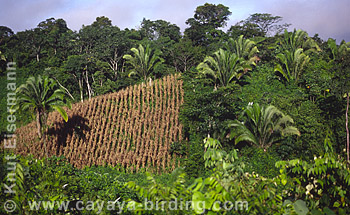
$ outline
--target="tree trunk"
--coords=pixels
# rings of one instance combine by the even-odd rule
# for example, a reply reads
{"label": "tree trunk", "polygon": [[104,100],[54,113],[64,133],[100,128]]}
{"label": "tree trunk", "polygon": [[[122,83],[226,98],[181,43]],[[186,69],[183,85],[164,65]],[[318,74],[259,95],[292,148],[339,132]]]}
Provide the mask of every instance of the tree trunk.
{"label": "tree trunk", "polygon": [[118,53],[116,48],[114,51],[114,53],[113,58],[109,59],[108,63],[114,74],[114,78],[116,81],[118,69],[118,62],[120,61],[120,57],[118,57]]}
{"label": "tree trunk", "polygon": [[47,113],[44,111],[42,114],[41,120],[42,134],[43,141],[45,154],[46,158],[48,157],[47,145],[46,138],[46,133],[47,117]]}
{"label": "tree trunk", "polygon": [[86,68],[85,75],[85,79],[87,86],[88,90],[88,94],[89,100],[91,99],[92,95],[92,91],[91,87],[89,83],[88,75],[87,66]]}
{"label": "tree trunk", "polygon": [[39,121],[41,121],[40,117],[41,117],[39,112],[38,111],[36,115],[37,128],[37,132],[40,139],[42,138],[41,133],[41,122]]}
{"label": "tree trunk", "polygon": [[38,63],[40,60],[40,55],[39,57],[41,50],[41,46],[39,46],[36,53],[36,59]]}
{"label": "tree trunk", "polygon": [[74,98],[68,90],[67,88],[66,88],[62,85],[60,83],[56,78],[57,77],[52,77],[55,79],[53,80],[57,80],[56,81],[60,87],[64,89],[70,97],[74,100]]}
{"label": "tree trunk", "polygon": [[349,132],[348,123],[348,119],[349,103],[349,92],[346,93],[347,99],[346,115],[346,126],[347,142],[347,161],[350,162],[349,153],[350,155],[349,144]]}
{"label": "tree trunk", "polygon": [[80,97],[82,103],[83,101],[83,92],[82,83],[82,79],[79,79],[78,81],[80,92]]}

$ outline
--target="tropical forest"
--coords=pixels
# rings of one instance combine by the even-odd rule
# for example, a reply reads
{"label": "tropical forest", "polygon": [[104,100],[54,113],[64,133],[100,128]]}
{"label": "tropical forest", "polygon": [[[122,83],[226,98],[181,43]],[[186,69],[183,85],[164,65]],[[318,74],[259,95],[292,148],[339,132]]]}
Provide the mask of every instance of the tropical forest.
{"label": "tropical forest", "polygon": [[165,20],[142,19],[138,27],[121,29],[106,16],[98,16],[90,25],[84,25],[78,30],[71,30],[63,18],[49,18],[38,23],[35,28],[15,32],[8,26],[0,26],[0,133],[0,178],[1,182],[0,214],[242,214],[278,214],[317,215],[350,214],[349,102],[350,92],[350,41],[321,38],[318,34],[309,35],[307,31],[293,27],[277,14],[255,13],[228,27],[228,21],[234,15],[226,5],[206,3],[193,9],[193,16],[187,19],[185,30]]}

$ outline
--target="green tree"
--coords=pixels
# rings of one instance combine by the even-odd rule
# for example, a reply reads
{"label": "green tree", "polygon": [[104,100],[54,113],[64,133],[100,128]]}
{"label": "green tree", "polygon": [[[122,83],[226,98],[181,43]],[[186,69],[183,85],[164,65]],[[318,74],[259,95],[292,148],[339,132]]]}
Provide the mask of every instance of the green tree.
{"label": "green tree", "polygon": [[177,42],[179,41],[181,37],[180,28],[176,25],[163,20],[158,20],[154,21],[148,20],[144,18],[141,24],[141,29],[140,29],[142,36],[147,38],[149,40],[156,40],[162,37],[169,37],[169,39],[174,41]]}
{"label": "green tree", "polygon": [[347,43],[343,40],[339,46],[337,46],[335,40],[329,38],[327,42],[328,47],[331,51],[332,55],[332,61],[335,62],[335,76],[333,80],[334,81],[333,85],[336,93],[346,98],[346,110],[345,114],[346,120],[345,124],[346,130],[346,145],[347,157],[347,161],[350,162],[350,146],[349,148],[350,137],[348,125],[349,102],[350,87],[349,83],[350,79],[350,74],[349,70],[350,64],[350,59],[349,55],[350,51],[350,42]]}
{"label": "green tree", "polygon": [[305,70],[306,67],[310,60],[309,54],[312,52],[320,51],[320,49],[316,42],[311,38],[308,35],[305,31],[299,30],[295,30],[290,33],[285,29],[283,40],[277,41],[278,47],[281,51],[275,57],[280,61],[275,65],[274,71],[280,73],[288,82],[292,81],[297,82]]}
{"label": "green tree", "polygon": [[346,145],[347,157],[347,161],[350,162],[350,146],[349,148],[350,137],[348,125],[349,102],[350,92],[350,59],[349,52],[345,52],[344,56],[339,56],[338,60],[336,62],[335,69],[334,67],[335,73],[333,79],[333,88],[335,92],[336,93],[341,96],[346,98],[345,124],[346,130]]}
{"label": "green tree", "polygon": [[274,34],[278,34],[290,26],[291,25],[286,23],[282,24],[278,24],[282,21],[283,18],[279,16],[272,16],[271,14],[265,13],[256,13],[251,15],[246,19],[239,22],[229,28],[228,33],[231,37],[236,37],[240,35],[244,35],[245,38],[253,38],[258,37],[273,36]]}
{"label": "green tree", "polygon": [[329,50],[330,49],[332,55],[331,56],[333,61],[342,57],[346,55],[346,53],[350,51],[350,42],[347,42],[347,43],[343,40],[339,46],[337,46],[336,41],[334,39],[330,38],[327,41],[327,45]]}
{"label": "green tree", "polygon": [[312,52],[316,52],[321,51],[320,47],[318,46],[317,42],[310,37],[308,36],[307,32],[304,31],[299,29],[297,31],[295,28],[293,32],[289,32],[285,30],[283,35],[283,39],[278,41],[277,42],[282,49],[283,50],[288,50],[291,52],[295,52],[297,49],[302,48],[305,53],[308,54]]}
{"label": "green tree", "polygon": [[84,85],[84,76],[85,72],[84,68],[86,68],[86,62],[83,56],[81,55],[72,55],[68,57],[68,58],[64,63],[63,67],[64,71],[70,74],[74,77],[74,80],[78,83],[80,94],[80,99],[82,103],[84,99],[83,97],[84,89],[83,83]]}
{"label": "green tree", "polygon": [[245,116],[245,121],[241,123],[238,119],[229,124],[229,127],[232,128],[231,133],[231,139],[235,138],[235,144],[244,141],[248,142],[261,148],[266,151],[271,145],[278,141],[283,137],[291,135],[301,135],[297,128],[292,126],[294,122],[290,116],[286,115],[279,110],[275,107],[271,105],[264,107],[260,107],[260,105],[256,103],[252,105],[248,105],[242,114]]}
{"label": "green tree", "polygon": [[277,34],[281,32],[290,26],[292,24],[283,23],[285,24],[277,24],[281,22],[283,18],[280,16],[272,16],[271,14],[265,13],[256,13],[251,15],[245,20],[242,22],[245,24],[249,23],[256,26],[260,31],[264,33],[264,35],[273,35],[273,33]]}
{"label": "green tree", "polygon": [[85,52],[85,54],[94,55],[96,56],[98,53],[98,51],[103,51],[98,49],[99,45],[101,45],[107,40],[108,42],[107,38],[111,36],[109,30],[111,29],[112,25],[111,21],[107,17],[101,16],[102,17],[97,17],[95,21],[90,25],[86,26],[83,25],[81,29],[80,28],[78,36],[79,38],[79,44],[81,52],[79,53]]}
{"label": "green tree", "polygon": [[129,74],[129,76],[134,75],[136,75],[142,78],[146,81],[150,76],[152,72],[153,71],[164,61],[159,55],[156,51],[152,50],[148,44],[145,49],[141,44],[140,44],[138,48],[131,48],[131,50],[134,54],[134,56],[128,54],[123,56],[127,63],[129,63],[133,68]]}
{"label": "green tree", "polygon": [[205,49],[199,46],[193,46],[191,41],[188,39],[181,39],[180,42],[175,44],[170,51],[171,60],[176,72],[184,72],[199,64],[200,62],[205,56],[203,52],[204,50]]}
{"label": "green tree", "polygon": [[228,51],[222,50],[224,49],[220,49],[214,53],[214,57],[208,55],[197,67],[200,73],[204,75],[208,75],[214,80],[215,86],[227,86],[231,83],[234,83],[236,79],[239,79],[243,75],[245,70],[251,70],[251,67],[244,62],[236,53],[232,53]]}
{"label": "green tree", "polygon": [[49,18],[44,21],[40,22],[37,27],[41,30],[42,34],[44,34],[45,45],[46,45],[53,50],[53,54],[55,55],[57,54],[61,44],[59,43],[62,36],[69,31],[69,30],[66,23],[63,19],[59,19],[55,20],[54,18]]}
{"label": "green tree", "polygon": [[227,33],[230,37],[235,38],[239,36],[239,35],[243,35],[245,39],[246,38],[251,38],[262,37],[264,36],[264,32],[261,31],[256,24],[248,23],[243,22],[245,21],[241,21],[233,25],[228,29]]}
{"label": "green tree", "polygon": [[235,40],[231,38],[230,37],[228,44],[228,49],[237,54],[239,58],[243,59],[247,64],[254,65],[258,58],[257,59],[257,54],[259,51],[256,45],[256,42],[253,41],[249,39],[244,39],[242,34]]}
{"label": "green tree", "polygon": [[208,45],[217,40],[216,39],[221,37],[224,33],[217,28],[225,27],[229,18],[227,17],[232,14],[229,10],[229,8],[221,4],[218,5],[206,3],[206,4],[197,7],[194,14],[193,18],[189,18],[185,23],[191,26],[185,29],[184,36],[191,39],[194,45]]}
{"label": "green tree", "polygon": [[[45,135],[47,124],[47,119],[49,111],[53,110],[57,110],[66,122],[68,121],[68,116],[66,112],[63,108],[65,105],[71,108],[71,104],[67,94],[64,90],[59,87],[54,80],[49,78],[45,76],[41,77],[40,75],[37,77],[31,77],[27,79],[26,83],[21,85],[17,90],[17,100],[16,109],[29,110],[36,115],[37,132],[39,137],[45,140]],[[47,155],[47,153],[45,144],[45,151]]]}
{"label": "green tree", "polygon": [[300,48],[291,53],[288,49],[283,51],[285,52],[277,54],[276,58],[282,63],[277,63],[274,69],[275,72],[279,72],[287,81],[288,82],[293,81],[297,82],[305,70],[306,65],[310,62],[310,57],[304,53],[302,48]]}
{"label": "green tree", "polygon": [[28,30],[27,30],[23,32],[19,32],[17,35],[19,36],[20,40],[20,45],[21,47],[29,51],[25,51],[26,52],[30,51],[29,52],[29,54],[35,56],[36,61],[39,62],[41,57],[42,50],[45,45],[45,37],[42,30],[39,28],[34,28],[36,29]]}

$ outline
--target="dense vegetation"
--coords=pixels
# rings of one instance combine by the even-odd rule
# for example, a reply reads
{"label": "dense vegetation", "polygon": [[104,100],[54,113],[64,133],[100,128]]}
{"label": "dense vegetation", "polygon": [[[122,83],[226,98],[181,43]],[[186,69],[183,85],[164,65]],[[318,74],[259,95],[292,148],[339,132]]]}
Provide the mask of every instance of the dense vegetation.
{"label": "dense vegetation", "polygon": [[[7,199],[13,199],[17,206],[16,212],[24,214],[48,214],[43,208],[33,211],[28,201],[79,201],[79,200],[124,202],[137,211],[122,210],[126,213],[163,214],[236,214],[349,214],[350,177],[348,116],[350,84],[350,42],[330,40],[324,41],[315,34],[312,38],[303,30],[286,31],[289,24],[282,23],[282,17],[265,14],[254,14],[223,31],[232,12],[224,5],[205,4],[196,8],[194,16],[186,21],[189,27],[181,35],[179,27],[164,20],[143,20],[139,29],[119,29],[106,17],[99,17],[90,25],[84,26],[77,32],[70,30],[64,20],[51,18],[39,23],[36,28],[16,33],[6,26],[0,26],[0,82],[2,87],[0,104],[1,112],[0,130],[2,135],[1,162],[1,178],[4,192],[11,181],[15,193],[0,193],[1,213],[7,213],[2,206]],[[31,84],[46,92],[58,92],[52,97],[39,96],[47,105],[39,106],[35,93],[25,94],[20,91]],[[95,207],[79,211],[75,204],[64,212],[75,214],[118,213],[120,208],[99,210]],[[192,202],[192,211],[181,208],[171,211],[170,202],[179,199]],[[35,106],[21,105],[14,111],[14,106],[9,104],[9,93],[17,92],[18,101],[28,101]],[[18,148],[5,150],[8,139],[16,129]],[[149,210],[147,200],[166,205],[165,209]],[[225,202],[245,201],[240,206],[225,210]],[[14,84],[10,83],[9,75],[10,71],[16,71]],[[49,212],[58,213],[63,212],[56,204]],[[71,110],[62,107],[70,104],[72,96],[74,103]],[[50,112],[53,108],[59,112]]]}

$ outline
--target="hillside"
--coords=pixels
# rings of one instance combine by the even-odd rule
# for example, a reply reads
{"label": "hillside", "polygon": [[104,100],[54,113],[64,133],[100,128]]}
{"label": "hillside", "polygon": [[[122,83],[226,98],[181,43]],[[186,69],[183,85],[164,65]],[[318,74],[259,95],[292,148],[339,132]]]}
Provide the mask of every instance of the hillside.
{"label": "hillside", "polygon": [[[178,164],[175,156],[171,156],[169,152],[171,142],[182,141],[182,127],[178,120],[179,107],[183,102],[182,80],[179,80],[180,75],[171,75],[150,83],[137,85],[128,87],[118,92],[96,97],[82,103],[77,103],[73,105],[71,110],[66,110],[70,118],[66,124],[57,112],[50,113],[48,119],[49,128],[47,138],[48,155],[65,156],[71,164],[79,168],[94,165],[120,165],[135,171],[142,167],[148,169],[154,167],[158,170],[173,170]],[[43,141],[39,141],[35,121],[17,130],[17,152],[22,155],[33,154],[36,158],[45,156]]]}

